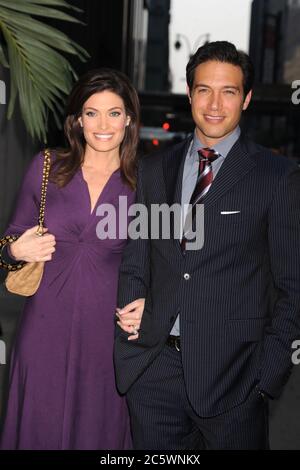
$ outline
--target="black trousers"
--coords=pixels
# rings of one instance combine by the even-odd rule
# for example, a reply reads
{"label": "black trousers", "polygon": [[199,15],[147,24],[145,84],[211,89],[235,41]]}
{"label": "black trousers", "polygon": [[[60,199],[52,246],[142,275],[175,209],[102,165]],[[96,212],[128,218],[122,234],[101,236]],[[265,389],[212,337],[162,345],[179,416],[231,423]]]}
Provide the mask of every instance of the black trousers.
{"label": "black trousers", "polygon": [[205,418],[198,416],[190,405],[186,392],[180,353],[174,348],[166,346],[161,353],[130,389],[127,394],[127,398],[131,419],[134,448],[142,450],[193,450],[216,449],[268,449],[268,401],[262,397],[255,388],[244,403],[217,417]]}

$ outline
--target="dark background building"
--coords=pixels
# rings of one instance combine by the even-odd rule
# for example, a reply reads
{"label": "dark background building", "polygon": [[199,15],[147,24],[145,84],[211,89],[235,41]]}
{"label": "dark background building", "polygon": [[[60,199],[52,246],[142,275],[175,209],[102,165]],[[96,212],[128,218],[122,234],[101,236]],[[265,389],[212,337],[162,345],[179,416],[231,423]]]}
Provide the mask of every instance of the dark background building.
{"label": "dark background building", "polygon": [[250,41],[249,53],[254,63],[256,71],[256,80],[260,83],[285,83],[289,85],[294,80],[299,79],[300,69],[300,0],[254,0],[252,6]]}
{"label": "dark background building", "polygon": [[300,110],[292,101],[292,82],[300,78],[300,30],[299,26],[300,14],[300,0],[253,0],[252,9],[249,53],[255,65],[256,77],[256,85],[254,91],[254,102],[250,108],[249,119],[249,130],[251,135],[262,144],[295,159],[300,160],[300,149],[299,126]]}

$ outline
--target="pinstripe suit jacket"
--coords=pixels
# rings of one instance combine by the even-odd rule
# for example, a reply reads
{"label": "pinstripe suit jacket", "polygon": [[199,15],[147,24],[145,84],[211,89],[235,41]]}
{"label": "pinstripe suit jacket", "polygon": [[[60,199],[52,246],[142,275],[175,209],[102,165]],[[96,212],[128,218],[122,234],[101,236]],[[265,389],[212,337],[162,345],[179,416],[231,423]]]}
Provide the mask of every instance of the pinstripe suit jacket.
{"label": "pinstripe suit jacket", "polygon": [[[182,361],[187,392],[192,406],[200,416],[216,416],[243,402],[255,384],[272,396],[277,398],[291,371],[292,341],[300,336],[300,172],[297,166],[286,158],[279,156],[241,136],[227,156],[209,191],[204,203],[204,245],[201,250],[188,252],[183,256],[178,240],[130,240],[124,252],[119,278],[118,303],[120,307],[138,298],[147,297],[138,340],[127,341],[128,335],[117,326],[114,355],[118,388],[124,394],[162,349],[179,312],[182,352]],[[137,200],[150,208],[151,204],[180,202],[184,161],[190,139],[169,149],[142,159],[139,168]],[[223,215],[222,211],[241,211],[235,214]],[[187,281],[184,277],[185,273],[191,274]]]}

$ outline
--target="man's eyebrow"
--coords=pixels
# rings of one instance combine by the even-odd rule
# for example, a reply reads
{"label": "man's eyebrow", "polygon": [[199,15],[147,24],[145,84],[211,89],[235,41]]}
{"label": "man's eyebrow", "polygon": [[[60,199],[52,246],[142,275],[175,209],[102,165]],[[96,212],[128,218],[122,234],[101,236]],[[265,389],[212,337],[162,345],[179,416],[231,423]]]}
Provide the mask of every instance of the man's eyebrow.
{"label": "man's eyebrow", "polygon": [[238,86],[232,85],[227,85],[222,88],[227,89],[234,89],[240,91],[240,88]]}
{"label": "man's eyebrow", "polygon": [[194,88],[203,87],[210,88],[210,86],[204,83],[198,83],[194,85]]}
{"label": "man's eyebrow", "polygon": [[[240,88],[238,86],[234,85],[226,85],[221,88],[226,89],[234,89],[240,91]],[[199,83],[195,85],[194,84],[194,88],[198,88],[200,87],[207,88],[211,88],[210,86],[204,83]]]}

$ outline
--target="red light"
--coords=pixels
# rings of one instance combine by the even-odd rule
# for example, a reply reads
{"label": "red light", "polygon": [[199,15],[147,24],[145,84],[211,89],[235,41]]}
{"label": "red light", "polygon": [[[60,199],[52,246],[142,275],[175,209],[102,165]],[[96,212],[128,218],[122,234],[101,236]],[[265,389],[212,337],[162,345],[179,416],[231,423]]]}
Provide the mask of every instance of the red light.
{"label": "red light", "polygon": [[158,146],[159,144],[159,143],[158,139],[154,139],[153,138],[152,143],[154,146]]}
{"label": "red light", "polygon": [[166,123],[163,123],[162,128],[166,131],[168,131],[170,128],[170,124],[168,122],[164,122]]}

